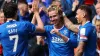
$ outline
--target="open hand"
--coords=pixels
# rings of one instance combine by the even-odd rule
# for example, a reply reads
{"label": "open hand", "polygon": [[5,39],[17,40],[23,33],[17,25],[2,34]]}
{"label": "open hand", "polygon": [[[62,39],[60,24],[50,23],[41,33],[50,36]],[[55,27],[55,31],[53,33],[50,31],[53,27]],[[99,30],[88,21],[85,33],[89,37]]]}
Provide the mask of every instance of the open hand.
{"label": "open hand", "polygon": [[33,12],[39,12],[39,7],[38,9],[39,2],[37,1],[33,1],[32,6]]}
{"label": "open hand", "polygon": [[73,6],[78,6],[79,2],[80,1],[76,0],[73,2]]}

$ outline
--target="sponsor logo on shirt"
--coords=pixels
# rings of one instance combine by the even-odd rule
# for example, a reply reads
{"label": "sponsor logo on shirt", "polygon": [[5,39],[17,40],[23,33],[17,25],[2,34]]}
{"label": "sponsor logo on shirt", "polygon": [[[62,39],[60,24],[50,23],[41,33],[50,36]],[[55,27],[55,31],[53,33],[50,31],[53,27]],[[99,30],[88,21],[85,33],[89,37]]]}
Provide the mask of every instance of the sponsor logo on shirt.
{"label": "sponsor logo on shirt", "polygon": [[55,43],[65,43],[62,38],[54,37],[52,37],[52,41],[50,42]]}
{"label": "sponsor logo on shirt", "polygon": [[12,25],[7,25],[6,28],[13,28],[17,26],[16,24],[10,24]]}

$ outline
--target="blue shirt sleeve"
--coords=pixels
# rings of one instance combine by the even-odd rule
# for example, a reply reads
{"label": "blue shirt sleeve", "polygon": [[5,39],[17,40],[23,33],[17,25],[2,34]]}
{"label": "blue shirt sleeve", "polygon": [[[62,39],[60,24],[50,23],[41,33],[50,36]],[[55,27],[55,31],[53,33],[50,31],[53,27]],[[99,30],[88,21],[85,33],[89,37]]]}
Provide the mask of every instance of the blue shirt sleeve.
{"label": "blue shirt sleeve", "polygon": [[27,31],[30,33],[34,33],[36,30],[36,26],[33,24],[29,22],[27,22],[26,27],[27,27]]}
{"label": "blue shirt sleeve", "polygon": [[69,42],[72,47],[76,48],[78,45],[77,39],[77,35],[75,33],[71,32],[70,33],[70,37],[68,42]]}
{"label": "blue shirt sleeve", "polygon": [[46,32],[50,32],[53,28],[53,25],[47,25],[44,27]]}
{"label": "blue shirt sleeve", "polygon": [[82,41],[86,42],[88,39],[88,37],[91,32],[92,28],[90,27],[86,28],[85,26],[85,28],[81,28],[80,31],[80,41]]}
{"label": "blue shirt sleeve", "polygon": [[42,33],[35,32],[35,35],[43,36],[47,36],[47,32],[49,31],[49,26],[45,26],[44,29],[45,27],[45,31],[46,32]]}

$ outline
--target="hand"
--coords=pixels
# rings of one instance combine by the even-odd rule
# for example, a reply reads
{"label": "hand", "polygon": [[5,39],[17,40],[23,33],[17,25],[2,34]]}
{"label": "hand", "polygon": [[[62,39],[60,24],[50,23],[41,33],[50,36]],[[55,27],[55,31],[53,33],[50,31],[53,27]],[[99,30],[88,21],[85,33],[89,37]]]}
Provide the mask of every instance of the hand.
{"label": "hand", "polygon": [[42,10],[43,11],[44,8],[42,7],[39,8],[39,14]]}
{"label": "hand", "polygon": [[78,7],[79,2],[80,1],[76,0],[73,2],[72,9],[72,11],[75,11],[76,7],[77,5]]}
{"label": "hand", "polygon": [[39,2],[38,1],[34,1],[32,4],[33,13],[34,12],[39,12],[39,7],[38,9]]}
{"label": "hand", "polygon": [[42,36],[36,36],[37,40],[37,44],[40,45],[40,44],[45,45],[44,39],[42,39],[46,37]]}
{"label": "hand", "polygon": [[60,35],[59,30],[57,29],[52,29],[51,32],[51,34],[56,33],[54,34]]}
{"label": "hand", "polygon": [[74,7],[78,6],[79,2],[80,1],[76,0],[73,2],[73,7]]}

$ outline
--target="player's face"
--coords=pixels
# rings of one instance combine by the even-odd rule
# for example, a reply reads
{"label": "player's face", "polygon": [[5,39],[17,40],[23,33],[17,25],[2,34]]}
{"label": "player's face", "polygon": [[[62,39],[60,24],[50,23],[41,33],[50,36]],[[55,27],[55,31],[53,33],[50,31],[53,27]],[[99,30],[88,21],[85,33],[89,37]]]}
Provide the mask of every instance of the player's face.
{"label": "player's face", "polygon": [[18,5],[19,10],[25,12],[29,11],[28,10],[28,5],[24,4],[19,4],[21,5]]}
{"label": "player's face", "polygon": [[95,23],[96,27],[96,29],[99,34],[100,32],[100,21],[96,21],[96,25]]}
{"label": "player's face", "polygon": [[60,18],[56,11],[55,10],[53,11],[48,12],[51,24],[54,24],[55,25],[59,23],[60,19]]}
{"label": "player's face", "polygon": [[4,23],[5,20],[4,13],[0,13],[0,23]]}
{"label": "player's face", "polygon": [[23,5],[23,9],[26,13],[28,10],[28,5],[24,4]]}
{"label": "player's face", "polygon": [[82,23],[82,18],[83,18],[82,14],[82,10],[78,9],[76,13],[76,16],[78,23]]}

